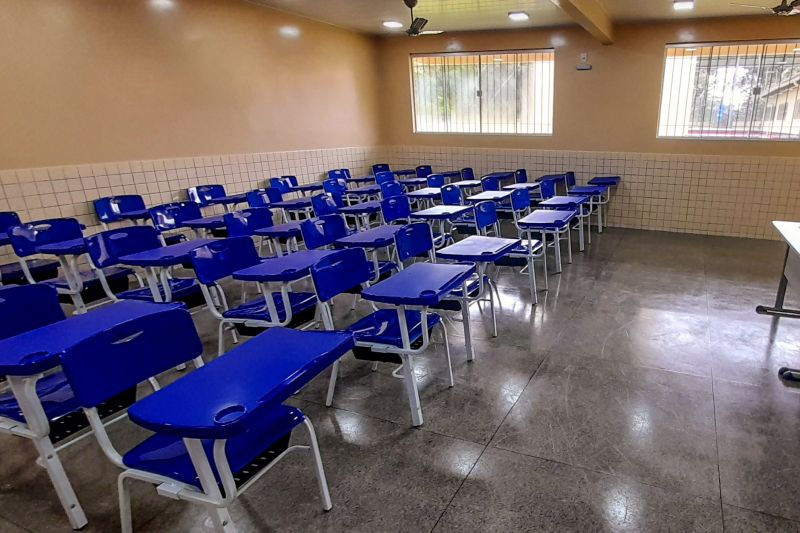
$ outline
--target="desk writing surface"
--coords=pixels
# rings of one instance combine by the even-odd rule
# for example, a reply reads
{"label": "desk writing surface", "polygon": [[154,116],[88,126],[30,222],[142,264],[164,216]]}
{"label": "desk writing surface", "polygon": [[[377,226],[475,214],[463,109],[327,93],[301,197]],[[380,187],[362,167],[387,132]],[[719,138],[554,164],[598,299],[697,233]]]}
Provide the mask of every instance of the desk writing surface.
{"label": "desk writing surface", "polygon": [[126,321],[184,306],[179,303],[154,303],[130,300],[125,300],[8,338],[0,341],[0,374],[27,376],[58,366],[60,354],[75,343]]}
{"label": "desk writing surface", "polygon": [[800,255],[800,222],[784,221],[772,221],[773,225],[783,239],[796,254]]}

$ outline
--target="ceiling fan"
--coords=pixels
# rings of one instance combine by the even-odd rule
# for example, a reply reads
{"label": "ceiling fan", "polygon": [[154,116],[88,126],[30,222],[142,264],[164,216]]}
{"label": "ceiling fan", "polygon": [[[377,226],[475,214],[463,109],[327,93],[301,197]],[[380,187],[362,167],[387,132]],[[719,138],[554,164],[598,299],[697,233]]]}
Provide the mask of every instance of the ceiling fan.
{"label": "ceiling fan", "polygon": [[[413,10],[418,4],[418,0],[403,0],[405,4],[411,11],[411,23],[406,32],[407,36],[415,37],[421,35],[434,35],[444,33],[441,31],[431,30],[427,31],[423,31],[429,20],[421,17],[414,17]],[[800,0],[796,1],[800,2]]]}
{"label": "ceiling fan", "polygon": [[776,15],[785,16],[791,16],[800,14],[800,0],[794,0],[790,2],[787,0],[782,0],[781,4],[774,7],[770,7],[745,4],[732,3],[729,5],[735,6],[760,9],[769,11]]}

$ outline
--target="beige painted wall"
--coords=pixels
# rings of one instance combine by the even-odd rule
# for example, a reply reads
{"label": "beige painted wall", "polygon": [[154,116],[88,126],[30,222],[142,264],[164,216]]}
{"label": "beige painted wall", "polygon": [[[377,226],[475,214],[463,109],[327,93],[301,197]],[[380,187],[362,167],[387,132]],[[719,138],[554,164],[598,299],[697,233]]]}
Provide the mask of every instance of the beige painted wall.
{"label": "beige painted wall", "polygon": [[[1,0],[0,13],[0,169],[218,154],[372,145],[378,141],[375,39],[237,0],[174,0],[174,8],[159,8],[160,0]],[[282,35],[281,28],[300,31],[296,37]]]}
{"label": "beige painted wall", "polygon": [[[796,20],[782,17],[746,17],[673,23],[616,25],[614,45],[604,47],[578,27],[504,32],[473,32],[414,38],[392,37],[380,39],[381,108],[383,113],[381,141],[387,145],[486,147],[634,152],[659,152],[693,154],[800,156],[800,142],[667,140],[656,137],[663,64],[664,45],[669,43],[725,40],[741,40],[800,37],[800,29]],[[409,72],[409,54],[414,53],[429,53],[453,50],[473,51],[548,47],[556,48],[555,82],[554,135],[545,137],[423,134],[413,134]],[[593,71],[581,72],[575,70],[580,52],[588,52]]]}

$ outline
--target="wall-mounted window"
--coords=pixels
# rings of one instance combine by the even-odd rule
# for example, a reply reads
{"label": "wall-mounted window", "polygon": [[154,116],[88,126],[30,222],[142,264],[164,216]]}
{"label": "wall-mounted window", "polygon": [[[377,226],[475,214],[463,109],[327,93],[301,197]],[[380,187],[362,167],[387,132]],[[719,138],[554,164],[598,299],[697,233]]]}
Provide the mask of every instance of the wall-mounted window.
{"label": "wall-mounted window", "polygon": [[412,55],[411,61],[414,125],[415,132],[526,135],[553,135],[554,50],[547,49],[482,53],[455,53],[428,55]]}
{"label": "wall-mounted window", "polygon": [[800,103],[800,42],[732,42],[717,44],[687,44],[667,46],[662,91],[658,133],[659,137],[800,140],[800,121],[797,110]]}

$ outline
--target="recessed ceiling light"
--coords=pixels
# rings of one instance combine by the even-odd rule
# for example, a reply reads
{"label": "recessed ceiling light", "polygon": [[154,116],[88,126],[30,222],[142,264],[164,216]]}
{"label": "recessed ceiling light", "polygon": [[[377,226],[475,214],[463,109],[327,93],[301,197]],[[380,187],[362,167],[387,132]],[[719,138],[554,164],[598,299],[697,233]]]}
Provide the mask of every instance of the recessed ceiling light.
{"label": "recessed ceiling light", "polygon": [[403,23],[393,20],[386,20],[388,21],[383,21],[382,24],[385,28],[392,29],[399,29],[404,27]]}
{"label": "recessed ceiling light", "polygon": [[800,53],[800,48],[794,48],[793,52],[796,53]]}
{"label": "recessed ceiling light", "polygon": [[154,8],[160,10],[172,10],[175,6],[175,2],[172,0],[150,0],[150,5]]}
{"label": "recessed ceiling light", "polygon": [[688,52],[692,52],[696,51],[696,48],[686,48],[685,50]]}
{"label": "recessed ceiling light", "polygon": [[295,26],[286,25],[282,26],[278,29],[279,34],[284,37],[293,39],[299,37],[301,33],[300,29]]}
{"label": "recessed ceiling light", "polygon": [[508,18],[513,21],[518,22],[526,21],[530,18],[527,12],[520,11],[518,12],[508,12]]}
{"label": "recessed ceiling light", "polygon": [[674,0],[673,5],[674,10],[678,11],[689,10],[694,9],[694,0]]}

